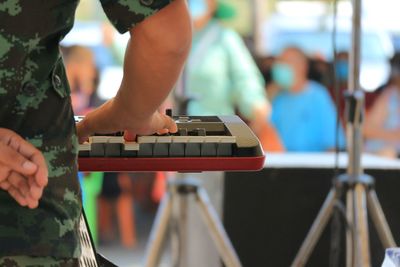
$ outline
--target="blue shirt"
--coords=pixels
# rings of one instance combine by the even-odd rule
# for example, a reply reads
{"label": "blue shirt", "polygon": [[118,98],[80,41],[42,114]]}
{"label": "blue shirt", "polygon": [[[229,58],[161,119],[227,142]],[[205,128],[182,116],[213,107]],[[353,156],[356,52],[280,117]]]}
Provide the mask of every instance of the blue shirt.
{"label": "blue shirt", "polygon": [[[306,152],[311,152],[326,151],[335,147],[336,125],[336,110],[332,100],[326,89],[318,83],[309,81],[304,89],[300,92],[292,92],[283,90],[272,100],[272,114],[271,121],[277,130],[287,151]],[[341,126],[339,133],[339,144],[342,149],[344,146],[344,134]]]}

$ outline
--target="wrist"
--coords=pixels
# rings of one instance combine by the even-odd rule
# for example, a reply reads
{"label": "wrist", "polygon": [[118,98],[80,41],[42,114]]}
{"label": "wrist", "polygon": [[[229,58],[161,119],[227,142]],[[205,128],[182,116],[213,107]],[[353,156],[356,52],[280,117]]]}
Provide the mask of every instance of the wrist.
{"label": "wrist", "polygon": [[111,113],[115,119],[118,124],[118,127],[123,130],[135,128],[140,125],[145,124],[149,121],[154,114],[156,110],[151,111],[149,108],[145,109],[140,107],[136,104],[131,101],[132,98],[121,93],[122,94],[117,94],[117,96],[111,101],[110,105]]}

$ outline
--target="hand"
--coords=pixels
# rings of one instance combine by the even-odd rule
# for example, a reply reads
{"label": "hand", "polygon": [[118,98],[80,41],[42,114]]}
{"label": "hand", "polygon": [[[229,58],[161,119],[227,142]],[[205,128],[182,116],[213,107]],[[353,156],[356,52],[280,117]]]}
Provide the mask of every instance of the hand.
{"label": "hand", "polygon": [[177,128],[176,124],[172,118],[157,111],[148,116],[144,116],[141,114],[130,114],[120,105],[115,103],[114,99],[111,99],[100,107],[86,115],[84,119],[79,123],[77,125],[77,130],[80,144],[86,140],[95,133],[111,133],[121,131],[125,131],[125,140],[134,140],[137,135],[150,135],[157,132],[161,134],[169,132],[176,132]]}
{"label": "hand", "polygon": [[169,132],[174,133],[178,131],[177,126],[174,120],[170,117],[157,111],[156,110],[149,118],[142,121],[132,122],[131,126],[136,125],[136,127],[127,127],[124,133],[124,138],[129,141],[135,140],[137,134],[142,135],[150,135],[156,133],[161,134],[165,134]]}
{"label": "hand", "polygon": [[0,188],[7,191],[21,206],[27,206],[30,208],[36,208],[41,197],[44,188],[48,182],[48,169],[44,158],[41,152],[28,142],[11,130],[0,128]]}

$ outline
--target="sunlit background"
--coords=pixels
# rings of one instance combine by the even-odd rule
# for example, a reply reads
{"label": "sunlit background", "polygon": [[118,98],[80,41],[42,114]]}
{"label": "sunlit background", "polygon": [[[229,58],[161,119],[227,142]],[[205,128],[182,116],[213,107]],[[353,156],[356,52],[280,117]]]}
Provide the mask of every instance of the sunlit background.
{"label": "sunlit background", "polygon": [[[298,45],[311,55],[318,55],[332,61],[332,38],[333,12],[332,2],[311,0],[305,1],[285,0],[230,0],[237,13],[236,17],[224,23],[237,30],[247,41],[248,46],[255,56],[262,56],[277,55],[287,45]],[[363,0],[363,48],[362,52],[363,66],[361,77],[361,84],[367,91],[372,91],[385,83],[388,77],[389,69],[387,61],[393,55],[395,50],[400,48],[400,20],[397,19],[400,2],[393,0]],[[81,0],[76,15],[76,23],[72,31],[65,39],[63,45],[79,44],[91,47],[97,47],[103,44],[104,24],[109,24],[97,0]],[[351,43],[350,37],[352,8],[350,1],[338,1],[338,12],[336,20],[338,27],[337,50],[349,50]],[[122,77],[119,69],[121,65],[101,62],[102,58],[96,60],[104,65],[101,70],[99,94],[101,98],[107,99],[113,96],[118,88],[118,80]],[[122,35],[112,32],[114,50],[123,58],[125,44],[129,38],[128,34]],[[97,53],[97,57],[101,57],[101,53]]]}
{"label": "sunlit background", "polygon": [[[238,13],[236,17],[223,23],[239,32],[256,61],[265,58],[277,56],[287,45],[297,45],[310,57],[327,62],[333,62],[333,44],[332,37],[333,25],[337,26],[336,47],[337,51],[349,51],[351,46],[350,41],[352,8],[350,1],[338,1],[336,19],[332,1],[258,0],[228,0]],[[98,86],[96,92],[99,103],[111,98],[116,94],[122,77],[122,65],[125,47],[130,34],[120,35],[114,30],[105,17],[98,0],[81,0],[76,15],[75,26],[62,42],[62,46],[78,45],[88,47],[94,53],[98,78]],[[130,266],[141,266],[144,255],[144,250],[159,199],[154,196],[154,186],[160,178],[155,175],[139,175],[134,180],[134,188],[132,209],[126,216],[134,216],[130,228],[134,228],[135,236],[133,241],[122,241],[120,237],[127,234],[120,221],[124,216],[118,216],[119,210],[114,202],[106,204],[113,206],[105,216],[112,217],[107,219],[98,219],[97,249],[121,267]],[[388,80],[390,72],[389,59],[400,50],[400,21],[399,16],[400,0],[363,0],[363,16],[361,86],[368,92],[373,92],[384,85]],[[104,223],[111,223],[114,231],[110,232],[101,231]],[[100,213],[103,207],[100,202],[97,208]]]}

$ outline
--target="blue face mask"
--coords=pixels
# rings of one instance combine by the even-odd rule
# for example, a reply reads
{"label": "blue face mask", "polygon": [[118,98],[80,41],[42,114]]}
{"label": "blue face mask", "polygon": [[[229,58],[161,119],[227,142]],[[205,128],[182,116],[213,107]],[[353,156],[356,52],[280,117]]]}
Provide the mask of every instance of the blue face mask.
{"label": "blue face mask", "polygon": [[336,74],[339,81],[346,81],[348,80],[349,72],[349,65],[347,61],[345,60],[338,60],[335,67]]}
{"label": "blue face mask", "polygon": [[192,19],[197,19],[203,16],[207,13],[207,5],[205,1],[206,0],[190,0],[188,1],[189,7],[189,11],[191,15]]}
{"label": "blue face mask", "polygon": [[294,71],[292,67],[290,65],[282,63],[277,63],[273,65],[272,70],[272,78],[275,83],[283,89],[289,90],[293,86],[295,79]]}

